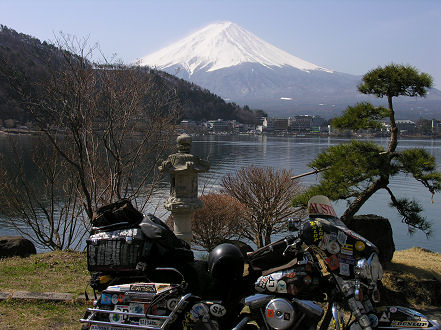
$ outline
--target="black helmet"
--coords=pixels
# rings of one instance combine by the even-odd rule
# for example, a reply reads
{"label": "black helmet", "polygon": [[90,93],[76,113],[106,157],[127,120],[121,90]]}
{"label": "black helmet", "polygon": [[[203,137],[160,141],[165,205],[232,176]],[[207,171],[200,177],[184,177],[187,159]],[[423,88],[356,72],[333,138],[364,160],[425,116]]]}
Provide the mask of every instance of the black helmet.
{"label": "black helmet", "polygon": [[224,243],[219,245],[212,250],[209,255],[208,264],[208,270],[210,274],[213,278],[219,279],[232,280],[242,277],[244,269],[244,259],[242,254],[239,248],[232,244],[228,243]]}

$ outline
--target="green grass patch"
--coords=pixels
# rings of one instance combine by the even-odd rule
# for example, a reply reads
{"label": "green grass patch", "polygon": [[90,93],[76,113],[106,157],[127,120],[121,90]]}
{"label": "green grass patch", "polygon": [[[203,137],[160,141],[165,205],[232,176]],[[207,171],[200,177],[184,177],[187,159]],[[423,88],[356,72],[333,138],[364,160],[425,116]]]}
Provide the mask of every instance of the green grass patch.
{"label": "green grass patch", "polygon": [[0,302],[0,329],[79,329],[81,326],[79,320],[84,314],[87,307],[83,305],[64,303],[36,302],[20,301],[10,300]]}
{"label": "green grass patch", "polygon": [[86,254],[83,252],[69,252],[55,251],[51,252],[33,255],[27,258],[21,258],[19,257],[0,259],[0,291],[8,292],[19,291],[54,292],[63,292],[75,294],[82,294],[90,278],[87,268]]}

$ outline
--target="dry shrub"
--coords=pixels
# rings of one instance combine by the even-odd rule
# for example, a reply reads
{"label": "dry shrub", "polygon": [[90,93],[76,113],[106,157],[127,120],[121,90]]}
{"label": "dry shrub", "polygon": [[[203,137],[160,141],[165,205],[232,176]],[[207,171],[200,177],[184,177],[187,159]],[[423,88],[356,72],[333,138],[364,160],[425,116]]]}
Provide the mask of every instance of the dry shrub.
{"label": "dry shrub", "polygon": [[[246,211],[244,206],[234,198],[224,194],[214,193],[210,193],[200,197],[204,204],[203,208],[196,211],[192,222],[193,238],[192,243],[195,248],[201,247],[203,250],[210,251],[225,240],[235,238],[239,239],[243,236],[244,224],[244,220],[246,216]],[[167,219],[166,224],[173,230],[173,217],[171,216]]]}

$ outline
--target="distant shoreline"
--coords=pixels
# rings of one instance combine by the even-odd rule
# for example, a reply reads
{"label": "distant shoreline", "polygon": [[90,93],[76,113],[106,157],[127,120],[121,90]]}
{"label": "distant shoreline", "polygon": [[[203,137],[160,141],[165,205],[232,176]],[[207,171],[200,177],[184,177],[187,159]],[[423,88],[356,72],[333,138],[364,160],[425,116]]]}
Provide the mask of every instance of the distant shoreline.
{"label": "distant shoreline", "polygon": [[[321,137],[330,137],[354,139],[361,138],[365,139],[370,138],[388,138],[388,135],[381,135],[358,133],[354,133],[350,135],[346,134],[338,134],[334,132],[330,134],[326,133],[310,133],[306,132],[302,133],[286,132],[267,132],[263,133],[231,132],[212,132],[209,131],[205,132],[198,132],[193,135],[220,135],[224,136],[247,135],[263,136],[284,137],[296,137],[300,138]],[[34,129],[24,128],[0,128],[0,136],[19,135],[39,135],[43,133],[43,131]],[[441,139],[441,135],[439,136],[425,135],[410,135],[399,135],[399,139],[415,139],[436,140]],[[137,132],[134,136],[139,134]]]}

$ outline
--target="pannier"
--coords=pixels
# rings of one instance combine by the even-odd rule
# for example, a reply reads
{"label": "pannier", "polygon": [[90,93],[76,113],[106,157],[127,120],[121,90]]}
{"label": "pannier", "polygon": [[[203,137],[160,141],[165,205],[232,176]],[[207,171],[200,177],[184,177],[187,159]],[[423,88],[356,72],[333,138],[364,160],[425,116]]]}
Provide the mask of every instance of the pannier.
{"label": "pannier", "polygon": [[92,233],[87,242],[87,262],[89,271],[121,276],[130,274],[136,276],[147,270],[160,266],[171,266],[175,263],[194,261],[194,255],[187,243],[177,238],[173,232],[158,218],[151,214],[144,216],[132,206],[129,200],[122,200],[98,209],[97,214],[93,221]]}
{"label": "pannier", "polygon": [[141,258],[145,242],[143,235],[140,228],[129,228],[106,232],[101,232],[91,235],[87,242],[87,253],[88,271],[106,271],[110,272],[119,271],[126,271],[135,270],[137,264]]}

